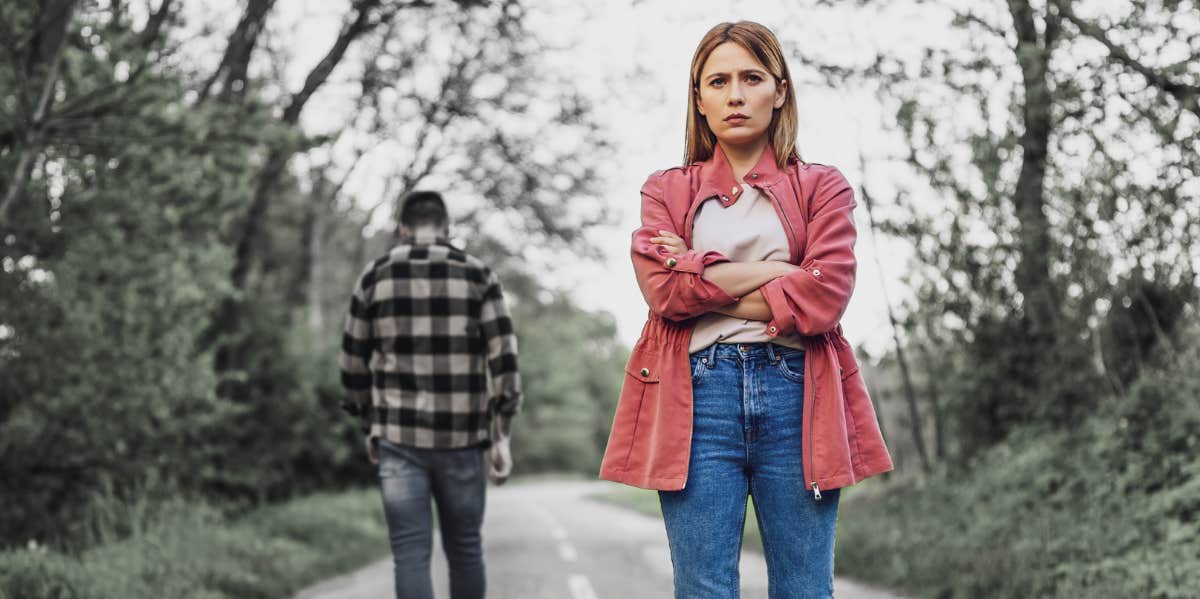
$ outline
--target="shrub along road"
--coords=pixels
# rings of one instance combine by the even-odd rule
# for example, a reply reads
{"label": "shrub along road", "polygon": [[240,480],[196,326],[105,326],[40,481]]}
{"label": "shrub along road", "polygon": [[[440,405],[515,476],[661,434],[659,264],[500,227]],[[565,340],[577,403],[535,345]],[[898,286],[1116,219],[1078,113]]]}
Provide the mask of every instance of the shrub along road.
{"label": "shrub along road", "polygon": [[[511,483],[502,487],[490,487],[483,534],[489,586],[488,596],[493,599],[598,599],[603,598],[670,599],[672,595],[670,554],[661,520],[593,499],[592,495],[611,492],[617,486],[603,481],[537,481]],[[391,559],[376,562],[352,573],[322,582],[299,593],[292,599],[364,599],[391,596]],[[741,563],[742,598],[748,599],[767,598],[766,565],[760,553],[744,550]],[[839,578],[834,580],[838,599],[897,599],[901,597]],[[433,573],[437,597],[448,597],[446,563],[435,533]]]}

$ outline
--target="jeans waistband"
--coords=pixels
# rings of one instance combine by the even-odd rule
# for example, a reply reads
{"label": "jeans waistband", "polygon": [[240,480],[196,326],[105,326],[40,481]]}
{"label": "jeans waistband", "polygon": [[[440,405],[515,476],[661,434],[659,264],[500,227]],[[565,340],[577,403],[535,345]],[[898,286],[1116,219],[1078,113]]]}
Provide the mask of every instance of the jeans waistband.
{"label": "jeans waistband", "polygon": [[770,342],[754,342],[750,343],[715,343],[692,354],[694,356],[707,356],[710,361],[719,358],[736,358],[743,359],[751,357],[761,357],[773,362],[779,357],[796,353],[804,353],[804,350],[781,345]]}

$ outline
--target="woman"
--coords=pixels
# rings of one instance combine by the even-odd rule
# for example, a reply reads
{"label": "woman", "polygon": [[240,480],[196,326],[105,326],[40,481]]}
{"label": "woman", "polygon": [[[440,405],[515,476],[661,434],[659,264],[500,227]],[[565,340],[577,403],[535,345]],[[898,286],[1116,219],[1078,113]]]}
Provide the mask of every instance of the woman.
{"label": "woman", "polygon": [[843,336],[839,321],[849,300],[855,277],[853,198],[850,186],[835,168],[801,161],[795,149],[797,109],[787,65],[775,36],[761,24],[745,22],[719,24],[704,36],[692,60],[685,166],[652,173],[642,189],[642,226],[633,234],[632,253],[637,279],[651,312],[632,353],[602,467],[601,478],[658,490],[674,563],[675,597],[691,599],[738,597],[738,562],[748,494],[753,500],[767,560],[770,598],[831,597],[834,537],[840,488],[893,468],[852,350]]}

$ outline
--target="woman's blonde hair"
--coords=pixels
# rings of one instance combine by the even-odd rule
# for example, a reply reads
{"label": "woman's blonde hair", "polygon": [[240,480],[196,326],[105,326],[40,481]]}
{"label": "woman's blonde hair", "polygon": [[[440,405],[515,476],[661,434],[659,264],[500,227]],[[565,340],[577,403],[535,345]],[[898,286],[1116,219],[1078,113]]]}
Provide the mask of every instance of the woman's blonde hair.
{"label": "woman's blonde hair", "polygon": [[795,99],[793,83],[779,42],[771,31],[759,23],[748,21],[741,21],[734,23],[722,23],[709,30],[701,40],[692,59],[688,95],[689,101],[685,145],[684,165],[709,159],[713,154],[717,141],[704,116],[700,114],[697,104],[701,71],[711,52],[722,43],[731,42],[738,44],[754,55],[767,69],[774,79],[787,81],[784,104],[774,112],[767,134],[774,150],[778,167],[783,168],[789,159],[799,160],[800,156],[795,146],[798,121],[798,111]]}

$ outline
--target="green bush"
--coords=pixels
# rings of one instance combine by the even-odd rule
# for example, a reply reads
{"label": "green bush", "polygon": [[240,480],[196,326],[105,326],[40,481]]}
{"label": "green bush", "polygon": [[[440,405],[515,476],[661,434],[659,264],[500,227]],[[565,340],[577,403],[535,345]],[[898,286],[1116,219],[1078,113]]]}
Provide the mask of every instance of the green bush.
{"label": "green bush", "polygon": [[846,504],[840,518],[837,566],[840,573],[939,599],[957,597],[1059,597],[1180,599],[1194,596],[1200,580],[1200,454],[1196,450],[1200,426],[1200,360],[1194,350],[1169,369],[1145,373],[1124,396],[1106,400],[1098,411],[1069,430],[1051,432],[1019,431],[955,471],[944,467],[924,478],[901,475]]}
{"label": "green bush", "polygon": [[0,599],[52,599],[265,598],[285,596],[311,583],[387,555],[387,536],[377,489],[321,494],[262,509],[231,521],[210,505],[173,500],[164,505],[142,531],[118,542],[101,545],[76,556],[68,556],[39,546],[0,553]]}

